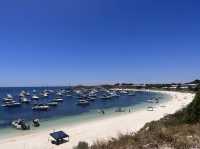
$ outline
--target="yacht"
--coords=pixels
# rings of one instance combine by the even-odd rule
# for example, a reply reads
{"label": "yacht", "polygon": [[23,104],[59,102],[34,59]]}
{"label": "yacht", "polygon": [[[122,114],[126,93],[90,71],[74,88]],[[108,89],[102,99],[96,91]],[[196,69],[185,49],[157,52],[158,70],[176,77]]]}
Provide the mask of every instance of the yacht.
{"label": "yacht", "polygon": [[34,95],[32,97],[33,100],[38,100],[40,98],[38,96]]}
{"label": "yacht", "polygon": [[40,94],[42,95],[40,96],[44,97],[48,97],[50,95],[46,92],[44,92]]}
{"label": "yacht", "polygon": [[0,106],[4,107],[17,107],[21,106],[21,103],[17,102],[13,100],[12,101],[6,102]]}
{"label": "yacht", "polygon": [[9,102],[13,101],[13,96],[11,94],[7,94],[7,95],[4,99],[3,97],[3,102]]}
{"label": "yacht", "polygon": [[25,97],[26,96],[26,92],[25,91],[21,91],[21,94],[20,92],[19,97]]}
{"label": "yacht", "polygon": [[21,97],[20,100],[21,103],[29,103],[32,102],[25,97]]}

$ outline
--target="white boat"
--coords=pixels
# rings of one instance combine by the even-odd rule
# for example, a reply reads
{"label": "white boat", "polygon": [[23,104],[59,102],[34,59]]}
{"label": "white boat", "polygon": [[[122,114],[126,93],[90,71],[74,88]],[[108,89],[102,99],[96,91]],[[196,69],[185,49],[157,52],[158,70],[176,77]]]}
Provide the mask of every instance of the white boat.
{"label": "white boat", "polygon": [[58,102],[49,102],[48,105],[51,106],[57,106],[58,104]]}
{"label": "white boat", "polygon": [[17,102],[13,100],[12,101],[6,102],[0,106],[4,107],[16,107],[21,106],[21,103]]}
{"label": "white boat", "polygon": [[110,92],[110,96],[115,97],[119,97],[119,95],[115,92]]}
{"label": "white boat", "polygon": [[63,99],[61,98],[57,98],[52,100],[54,102],[63,102]]}
{"label": "white boat", "polygon": [[30,93],[28,92],[26,92],[26,96],[30,96]]}
{"label": "white boat", "polygon": [[59,97],[63,96],[62,92],[58,92],[57,91],[56,96],[61,96]]}
{"label": "white boat", "polygon": [[128,92],[124,90],[122,90],[121,89],[120,94],[128,94]]}
{"label": "white boat", "polygon": [[44,104],[40,104],[33,106],[32,109],[33,110],[45,111],[49,109],[49,106]]}
{"label": "white boat", "polygon": [[33,100],[38,100],[40,98],[38,96],[34,95],[32,97]]}
{"label": "white boat", "polygon": [[82,106],[91,104],[88,102],[90,101],[84,100],[79,100],[77,104],[78,105]]}
{"label": "white boat", "polygon": [[22,97],[20,99],[21,103],[29,103],[31,101],[27,99],[28,98]]}
{"label": "white boat", "polygon": [[26,92],[25,91],[21,91],[21,94],[20,92],[19,97],[25,97],[26,96]]}
{"label": "white boat", "polygon": [[11,94],[7,94],[7,95],[4,99],[3,97],[3,102],[9,102],[13,101],[13,96]]}
{"label": "white boat", "polygon": [[44,97],[48,97],[50,95],[48,93],[44,93],[43,95]]}

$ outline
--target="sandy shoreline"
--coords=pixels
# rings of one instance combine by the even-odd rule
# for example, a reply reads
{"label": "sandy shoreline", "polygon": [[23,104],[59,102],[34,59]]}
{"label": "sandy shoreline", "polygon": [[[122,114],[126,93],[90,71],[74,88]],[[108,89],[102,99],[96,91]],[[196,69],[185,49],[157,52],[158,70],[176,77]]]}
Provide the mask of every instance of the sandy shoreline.
{"label": "sandy shoreline", "polygon": [[140,129],[148,122],[162,118],[164,115],[173,113],[190,103],[193,99],[194,95],[195,94],[164,91],[155,91],[153,92],[167,93],[173,98],[167,102],[163,104],[156,104],[155,107],[156,107],[154,111],[148,111],[145,109],[139,110],[128,114],[120,115],[121,116],[107,118],[83,123],[82,124],[68,127],[58,128],[58,130],[62,130],[66,132],[70,135],[70,142],[59,146],[51,145],[49,134],[52,131],[45,131],[28,135],[21,136],[15,137],[8,139],[0,140],[0,148],[13,149],[13,148],[18,149],[55,149],[53,148],[60,149],[69,149],[78,144],[79,141],[85,141],[91,143],[99,139],[107,139],[111,137],[116,137],[120,133],[134,132]]}

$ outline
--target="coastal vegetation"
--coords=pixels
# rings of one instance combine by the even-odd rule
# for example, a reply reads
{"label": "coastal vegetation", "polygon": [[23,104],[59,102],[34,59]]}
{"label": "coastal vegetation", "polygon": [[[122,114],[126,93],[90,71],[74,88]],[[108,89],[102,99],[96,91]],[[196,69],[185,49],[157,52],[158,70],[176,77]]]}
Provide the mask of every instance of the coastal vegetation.
{"label": "coastal vegetation", "polygon": [[168,115],[158,121],[154,121],[146,124],[141,130],[136,133],[124,134],[119,135],[118,138],[112,138],[106,141],[97,141],[90,146],[85,142],[80,142],[78,146],[74,149],[155,149],[159,148],[180,149],[185,149],[200,148],[200,95],[199,80],[195,80],[195,83],[198,83],[198,85],[190,91],[196,91],[196,95],[193,100],[188,106],[172,115]]}

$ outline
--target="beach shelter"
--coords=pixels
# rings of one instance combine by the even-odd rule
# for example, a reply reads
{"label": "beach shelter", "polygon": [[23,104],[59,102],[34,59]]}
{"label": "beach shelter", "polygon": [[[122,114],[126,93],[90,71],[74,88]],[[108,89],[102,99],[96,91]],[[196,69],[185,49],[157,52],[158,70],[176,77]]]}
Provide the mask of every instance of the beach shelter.
{"label": "beach shelter", "polygon": [[62,131],[58,131],[56,132],[50,133],[50,135],[54,140],[51,142],[54,144],[59,145],[63,143],[69,142],[69,135]]}

